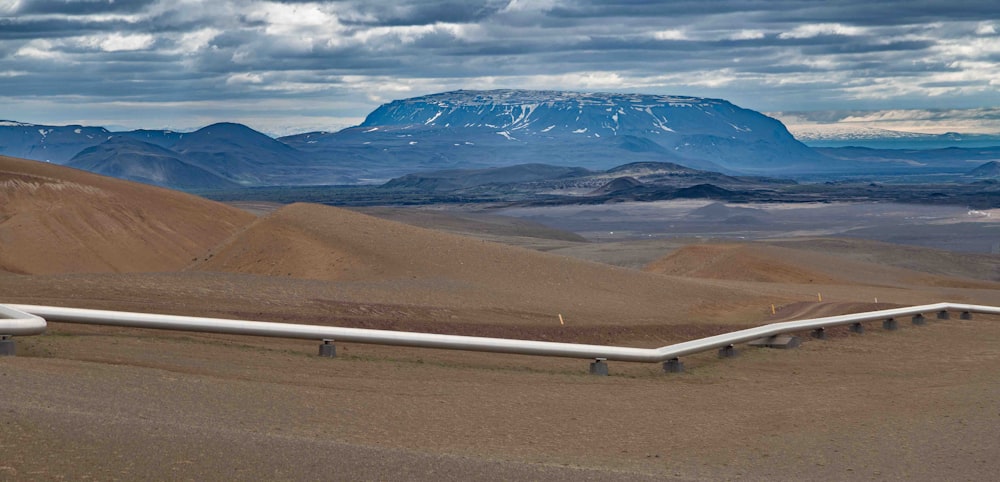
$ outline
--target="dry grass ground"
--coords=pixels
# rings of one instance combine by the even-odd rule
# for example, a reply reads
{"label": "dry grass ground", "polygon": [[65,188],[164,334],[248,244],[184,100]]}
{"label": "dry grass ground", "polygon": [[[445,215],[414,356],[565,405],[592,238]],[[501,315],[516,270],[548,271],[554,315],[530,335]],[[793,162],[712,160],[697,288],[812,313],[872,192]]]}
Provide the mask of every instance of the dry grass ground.
{"label": "dry grass ground", "polygon": [[[0,479],[303,479],[372,480],[871,479],[986,480],[999,470],[997,432],[1000,427],[1000,318],[985,318],[939,321],[890,333],[872,325],[865,336],[832,329],[830,341],[809,341],[796,351],[746,350],[738,359],[720,360],[711,352],[686,358],[688,373],[667,376],[657,365],[612,363],[610,378],[586,376],[587,361],[342,344],[336,360],[316,358],[317,343],[52,323],[46,336],[18,338],[19,356],[0,361]],[[949,258],[939,251],[911,248],[902,259],[884,245],[862,253],[841,245],[824,251],[825,240],[678,247],[659,252],[644,243],[620,259],[656,261],[644,272],[464,237],[321,206],[256,207],[259,219],[198,198],[25,161],[3,160],[6,203],[0,206],[1,301],[307,323],[639,346],[658,346],[767,322],[945,300],[1000,305],[1000,286],[969,257]],[[529,226],[492,219],[474,226],[485,238],[524,240],[525,229],[572,250],[585,244]],[[108,228],[53,241],[51,235],[65,226],[96,223],[110,212]],[[31,176],[62,186],[39,196],[24,194]],[[169,256],[161,240],[174,236],[186,247]],[[459,232],[470,220],[429,219]]]}

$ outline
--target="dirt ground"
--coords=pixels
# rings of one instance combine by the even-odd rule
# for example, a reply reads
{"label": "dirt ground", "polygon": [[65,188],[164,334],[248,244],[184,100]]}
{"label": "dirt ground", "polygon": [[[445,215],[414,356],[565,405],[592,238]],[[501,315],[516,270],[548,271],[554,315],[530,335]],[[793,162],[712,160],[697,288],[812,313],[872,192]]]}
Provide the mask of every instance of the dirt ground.
{"label": "dirt ground", "polygon": [[619,480],[623,479],[882,480],[987,480],[1000,468],[997,432],[1000,417],[1000,318],[953,319],[887,332],[872,323],[864,336],[840,332],[826,341],[808,339],[798,350],[744,349],[737,359],[717,359],[712,352],[686,358],[687,373],[665,375],[657,365],[612,363],[609,378],[586,375],[586,361],[342,344],[337,359],[318,358],[314,343],[55,324],[46,336],[18,339],[19,356],[0,359],[0,446],[5,455],[0,467],[0,479],[245,479],[428,480],[452,479]]}

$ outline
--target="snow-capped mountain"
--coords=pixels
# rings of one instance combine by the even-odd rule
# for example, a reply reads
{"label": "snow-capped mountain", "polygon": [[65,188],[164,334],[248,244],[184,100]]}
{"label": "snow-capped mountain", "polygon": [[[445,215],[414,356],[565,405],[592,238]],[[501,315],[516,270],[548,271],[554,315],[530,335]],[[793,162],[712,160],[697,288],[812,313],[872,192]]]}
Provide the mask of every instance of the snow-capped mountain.
{"label": "snow-capped mountain", "polygon": [[758,129],[767,135],[788,135],[781,123],[754,111],[743,109],[723,100],[676,96],[625,94],[594,94],[552,91],[495,90],[491,91],[456,91],[394,101],[383,105],[371,113],[359,127],[421,125],[491,129],[503,137],[572,134],[589,137],[625,135],[654,136],[671,136],[705,134],[731,137]]}
{"label": "snow-capped mountain", "polygon": [[58,126],[39,125],[12,121],[0,121],[0,154],[15,157],[45,161],[61,164],[67,161],[83,149],[105,142],[113,135],[102,127],[90,127],[78,125]]}
{"label": "snow-capped mountain", "polygon": [[[356,129],[368,134],[380,132],[411,137],[409,144],[418,150],[421,140],[447,132],[452,139],[461,143],[487,140],[490,145],[511,150],[567,143],[608,148],[620,155],[602,159],[577,159],[579,166],[609,167],[618,164],[625,151],[650,154],[662,160],[671,160],[696,167],[720,167],[734,171],[758,171],[781,170],[795,165],[815,162],[818,158],[810,149],[796,140],[779,121],[755,111],[741,108],[724,100],[677,96],[513,90],[471,91],[462,90],[394,101],[379,107]],[[526,159],[513,153],[520,161],[551,162],[546,158]],[[591,158],[611,154],[598,150]]]}
{"label": "snow-capped mountain", "polygon": [[863,147],[881,149],[941,149],[954,147],[973,148],[990,147],[1000,145],[1000,135],[982,134],[967,134],[952,132],[933,134],[892,130],[862,125],[842,124],[800,124],[788,126],[789,131],[799,140],[812,147]]}
{"label": "snow-capped mountain", "polygon": [[0,155],[64,164],[83,150],[103,143],[116,136],[130,138],[168,148],[181,139],[185,134],[167,130],[138,130],[122,132],[112,132],[103,127],[76,125],[66,125],[62,126],[34,124],[0,119]]}

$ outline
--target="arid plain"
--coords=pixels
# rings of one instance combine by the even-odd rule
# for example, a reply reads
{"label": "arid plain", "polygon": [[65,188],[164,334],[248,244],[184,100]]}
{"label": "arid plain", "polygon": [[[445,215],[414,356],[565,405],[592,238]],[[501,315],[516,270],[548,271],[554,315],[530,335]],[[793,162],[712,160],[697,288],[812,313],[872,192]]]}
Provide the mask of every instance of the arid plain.
{"label": "arid plain", "polygon": [[[829,340],[808,340],[797,350],[742,349],[737,359],[717,359],[714,352],[688,357],[684,374],[666,374],[655,364],[611,363],[609,378],[587,375],[587,361],[339,343],[337,359],[318,358],[316,342],[74,325],[53,323],[44,336],[17,338],[19,356],[0,358],[0,479],[95,479],[573,480],[830,479],[985,480],[1000,470],[1000,318],[978,316],[972,320],[939,320],[889,333],[872,323],[864,336],[833,329]],[[0,157],[0,302],[48,305],[502,337],[653,347],[776,321],[943,301],[1000,305],[1000,260],[994,257],[852,239],[803,237],[751,242],[681,241],[590,243],[569,233],[512,218],[463,216],[394,209],[369,209],[368,214],[320,205],[230,206],[183,194],[36,162]]]}

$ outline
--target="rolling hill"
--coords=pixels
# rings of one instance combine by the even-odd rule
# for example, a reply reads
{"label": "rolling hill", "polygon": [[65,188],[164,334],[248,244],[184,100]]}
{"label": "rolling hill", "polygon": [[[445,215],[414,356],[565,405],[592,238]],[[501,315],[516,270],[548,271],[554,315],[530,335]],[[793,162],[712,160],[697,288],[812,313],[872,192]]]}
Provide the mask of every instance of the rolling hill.
{"label": "rolling hill", "polygon": [[968,172],[968,175],[976,177],[991,178],[995,178],[1000,177],[1000,161],[989,161]]}
{"label": "rolling hill", "polygon": [[[547,318],[553,321],[559,312],[579,323],[649,323],[662,319],[663,303],[675,303],[679,313],[696,306],[718,305],[719,292],[700,281],[649,274],[411,226],[328,206],[293,203],[262,218],[188,268],[192,271],[235,273],[332,281],[345,290],[363,289],[367,302],[438,306],[480,312],[494,312],[497,318],[506,318],[512,310],[530,319]],[[733,289],[726,296],[731,306],[753,305],[760,295],[750,290]]]}
{"label": "rolling hill", "polygon": [[254,218],[248,213],[191,195],[97,175],[74,169],[39,162],[0,156],[0,241],[0,270],[28,274],[56,273],[169,271],[181,268],[213,246],[235,233]]}
{"label": "rolling hill", "polygon": [[[767,283],[868,286],[948,286],[962,288],[989,288],[999,286],[994,282],[980,281],[908,269],[818,252],[760,243],[707,243],[686,246],[648,264],[644,271],[679,276],[712,279],[740,280]],[[930,250],[925,250],[916,259],[932,257]]]}
{"label": "rolling hill", "polygon": [[183,155],[159,146],[127,137],[116,136],[99,145],[84,149],[66,163],[67,166],[111,177],[177,189],[214,189],[239,187],[236,183],[183,160]]}

